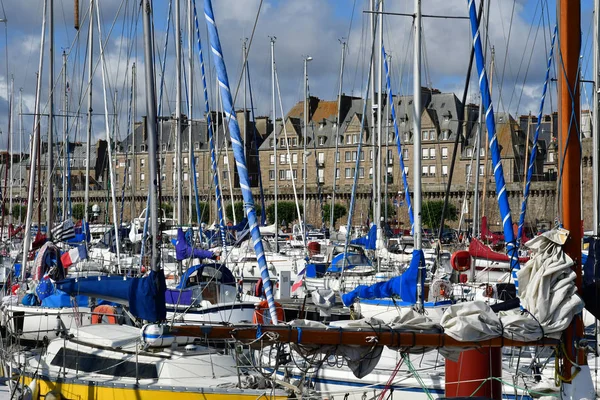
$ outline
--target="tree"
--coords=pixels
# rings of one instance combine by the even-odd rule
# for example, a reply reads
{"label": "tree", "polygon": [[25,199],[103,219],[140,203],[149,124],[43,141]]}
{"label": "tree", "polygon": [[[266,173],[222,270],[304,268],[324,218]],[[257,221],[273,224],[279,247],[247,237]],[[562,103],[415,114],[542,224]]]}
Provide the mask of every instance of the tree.
{"label": "tree", "polygon": [[[85,216],[85,205],[80,203],[72,205],[72,217],[77,220],[83,220]],[[92,215],[91,214],[91,210],[92,208],[90,205],[88,208],[88,214]]]}
{"label": "tree", "polygon": [[[199,202],[199,206],[201,219],[201,223],[209,223],[209,217],[210,213],[209,206],[207,202]],[[197,216],[196,207],[195,203],[193,204],[192,205],[192,223],[197,223],[198,219]]]}
{"label": "tree", "polygon": [[[237,222],[241,221],[245,216],[243,207],[245,203],[241,202],[235,202],[234,206],[235,208],[235,218]],[[225,209],[225,215],[228,221],[233,221],[233,215],[231,202],[227,202]],[[261,207],[259,204],[255,203],[255,208],[256,214],[260,224]]]}
{"label": "tree", "polygon": [[[172,218],[173,216],[173,205],[169,203],[161,203],[160,208],[162,211],[163,209],[165,213],[167,218]],[[161,213],[162,215],[162,212]]]}
{"label": "tree", "polygon": [[[284,220],[287,224],[298,219],[296,205],[294,202],[284,201],[280,201],[277,203],[278,207],[277,214],[278,212],[278,224],[281,224]],[[274,208],[275,204],[274,203],[267,206],[267,218],[270,223],[274,223]],[[301,214],[303,211],[303,206],[299,204],[300,212]]]}
{"label": "tree", "polygon": [[[444,202],[437,200],[435,201],[429,201],[423,202],[422,207],[423,224],[428,227],[434,229],[438,227],[441,220],[443,206]],[[454,221],[458,219],[458,208],[449,202],[445,214],[445,220]]]}
{"label": "tree", "polygon": [[[345,206],[341,204],[336,203],[335,205],[334,203],[334,226],[338,219],[343,217],[347,214],[347,210]],[[325,224],[326,223],[327,225],[330,221],[330,208],[331,208],[330,204],[325,204],[323,207]]]}
{"label": "tree", "polygon": [[17,205],[13,205],[12,212],[13,219],[14,218],[20,218],[22,222],[23,221],[25,220],[27,211],[27,207],[24,205],[15,204]]}

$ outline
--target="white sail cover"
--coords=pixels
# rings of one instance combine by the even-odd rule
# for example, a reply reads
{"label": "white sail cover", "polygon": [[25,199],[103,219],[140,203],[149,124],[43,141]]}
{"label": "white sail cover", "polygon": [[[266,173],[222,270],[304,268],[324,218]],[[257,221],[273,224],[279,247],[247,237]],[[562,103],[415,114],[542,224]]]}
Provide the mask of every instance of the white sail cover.
{"label": "white sail cover", "polygon": [[534,253],[528,263],[517,273],[519,285],[519,297],[523,310],[512,311],[496,315],[485,302],[479,301],[456,304],[447,309],[440,322],[447,334],[457,340],[466,341],[477,341],[489,339],[502,335],[507,338],[526,341],[537,341],[544,335],[551,336],[558,335],[569,326],[574,316],[583,310],[584,304],[576,292],[575,280],[576,274],[571,268],[574,262],[561,248],[570,233],[566,230],[558,228],[547,232],[529,241],[526,245]]}

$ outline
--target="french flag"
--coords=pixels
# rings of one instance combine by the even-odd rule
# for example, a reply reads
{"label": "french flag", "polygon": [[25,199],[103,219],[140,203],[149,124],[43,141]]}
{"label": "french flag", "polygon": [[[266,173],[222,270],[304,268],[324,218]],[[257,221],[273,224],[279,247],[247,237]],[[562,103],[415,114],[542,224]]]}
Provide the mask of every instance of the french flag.
{"label": "french flag", "polygon": [[306,267],[305,267],[299,272],[298,273],[296,279],[293,285],[292,286],[292,292],[294,292],[299,289],[302,285],[304,281],[304,277],[306,272]]}
{"label": "french flag", "polygon": [[66,252],[61,255],[61,261],[64,268],[66,268],[81,260],[87,259],[87,250],[85,245],[80,245]]}

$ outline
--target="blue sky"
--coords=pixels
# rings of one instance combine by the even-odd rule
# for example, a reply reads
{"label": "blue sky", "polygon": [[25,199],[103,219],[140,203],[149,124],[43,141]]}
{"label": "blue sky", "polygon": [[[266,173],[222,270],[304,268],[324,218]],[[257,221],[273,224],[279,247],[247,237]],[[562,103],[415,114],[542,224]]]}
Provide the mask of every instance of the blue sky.
{"label": "blue sky", "polygon": [[[302,59],[307,55],[314,57],[308,68],[311,93],[324,99],[334,99],[337,93],[340,50],[339,38],[345,37],[349,44],[344,80],[344,93],[362,95],[366,76],[366,64],[369,47],[367,17],[363,12],[367,7],[367,0],[264,0],[249,57],[256,110],[259,115],[271,114],[271,96],[269,36],[276,36],[276,60],[284,111],[302,98]],[[520,114],[537,111],[545,71],[547,48],[555,18],[556,2],[543,0],[502,0],[492,2],[490,10],[490,46],[495,48],[494,97],[496,110]],[[100,5],[103,37],[108,43],[106,48],[107,72],[110,88],[108,95],[111,100],[117,89],[118,137],[125,136],[132,62],[138,65],[138,87],[143,83],[142,23],[138,20],[139,0],[101,0]],[[9,76],[14,76],[16,89],[23,88],[25,113],[33,111],[35,81],[39,52],[42,0],[19,2],[3,0],[8,24],[0,27],[0,60],[8,50]],[[468,22],[460,20],[425,20],[424,25],[423,85],[461,94],[471,41]],[[83,63],[87,33],[87,0],[80,0],[82,25],[79,43],[72,25],[72,0],[55,0],[56,36],[56,84],[62,86],[60,49],[69,48],[68,74],[71,110],[80,106],[83,113],[87,108],[79,99],[85,75]],[[214,0],[215,16],[220,30],[230,81],[235,86],[240,76],[242,38],[250,36],[260,0]],[[412,58],[411,18],[391,16],[384,19],[384,43],[388,52],[392,54],[392,77],[395,93],[409,95],[411,86]],[[467,0],[422,0],[424,14],[467,15]],[[163,114],[174,112],[174,39],[171,31],[167,53]],[[587,44],[583,56],[585,78],[590,79],[592,0],[583,0],[582,5],[582,42]],[[157,50],[162,54],[166,28],[167,0],[154,0]],[[0,130],[7,131],[7,75],[4,64],[0,62]],[[97,67],[94,83],[94,111],[103,111],[101,67]],[[388,0],[385,6],[388,11],[411,13],[413,1]],[[94,117],[94,136],[104,137],[104,121],[102,117]],[[201,90],[197,62],[194,71],[194,97],[200,100]],[[137,99],[137,117],[143,115],[144,93],[140,88]],[[549,24],[539,25],[541,8],[549,11]],[[42,97],[46,105],[48,89],[46,61]],[[196,118],[201,117],[203,105],[197,101],[193,111]],[[25,135],[31,132],[32,117],[25,117]],[[469,95],[470,101],[478,101],[477,91],[473,83]],[[556,95],[551,93],[547,109],[556,108]],[[83,134],[73,129],[70,138],[81,140]],[[182,14],[185,18],[187,1],[182,1]],[[203,41],[207,35],[201,19]],[[512,35],[507,47],[509,26]],[[212,103],[213,84],[209,84]],[[4,143],[6,135],[1,135],[0,143]],[[97,41],[95,59],[99,58]],[[115,25],[107,40],[114,19]],[[188,51],[184,42],[184,57]],[[591,94],[589,87],[584,97]],[[197,0],[200,14],[201,1]]]}

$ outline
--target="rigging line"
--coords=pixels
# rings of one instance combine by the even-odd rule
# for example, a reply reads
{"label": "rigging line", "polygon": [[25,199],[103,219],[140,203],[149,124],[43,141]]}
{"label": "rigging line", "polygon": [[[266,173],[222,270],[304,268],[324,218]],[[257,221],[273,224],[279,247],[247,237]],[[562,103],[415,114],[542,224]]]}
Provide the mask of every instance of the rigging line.
{"label": "rigging line", "polygon": [[[510,20],[509,26],[508,37],[506,34],[504,24],[502,16],[501,18],[503,31],[505,39],[506,45],[501,76],[498,80],[499,87],[498,96],[498,102],[499,106],[505,109],[503,103],[502,99],[503,99],[502,95],[504,82],[504,77],[507,67],[508,53],[510,46],[510,41],[512,32],[513,20],[515,12],[516,0],[513,0],[513,2]],[[502,10],[498,2],[500,13],[502,15]],[[510,63],[509,66],[510,69]]]}

